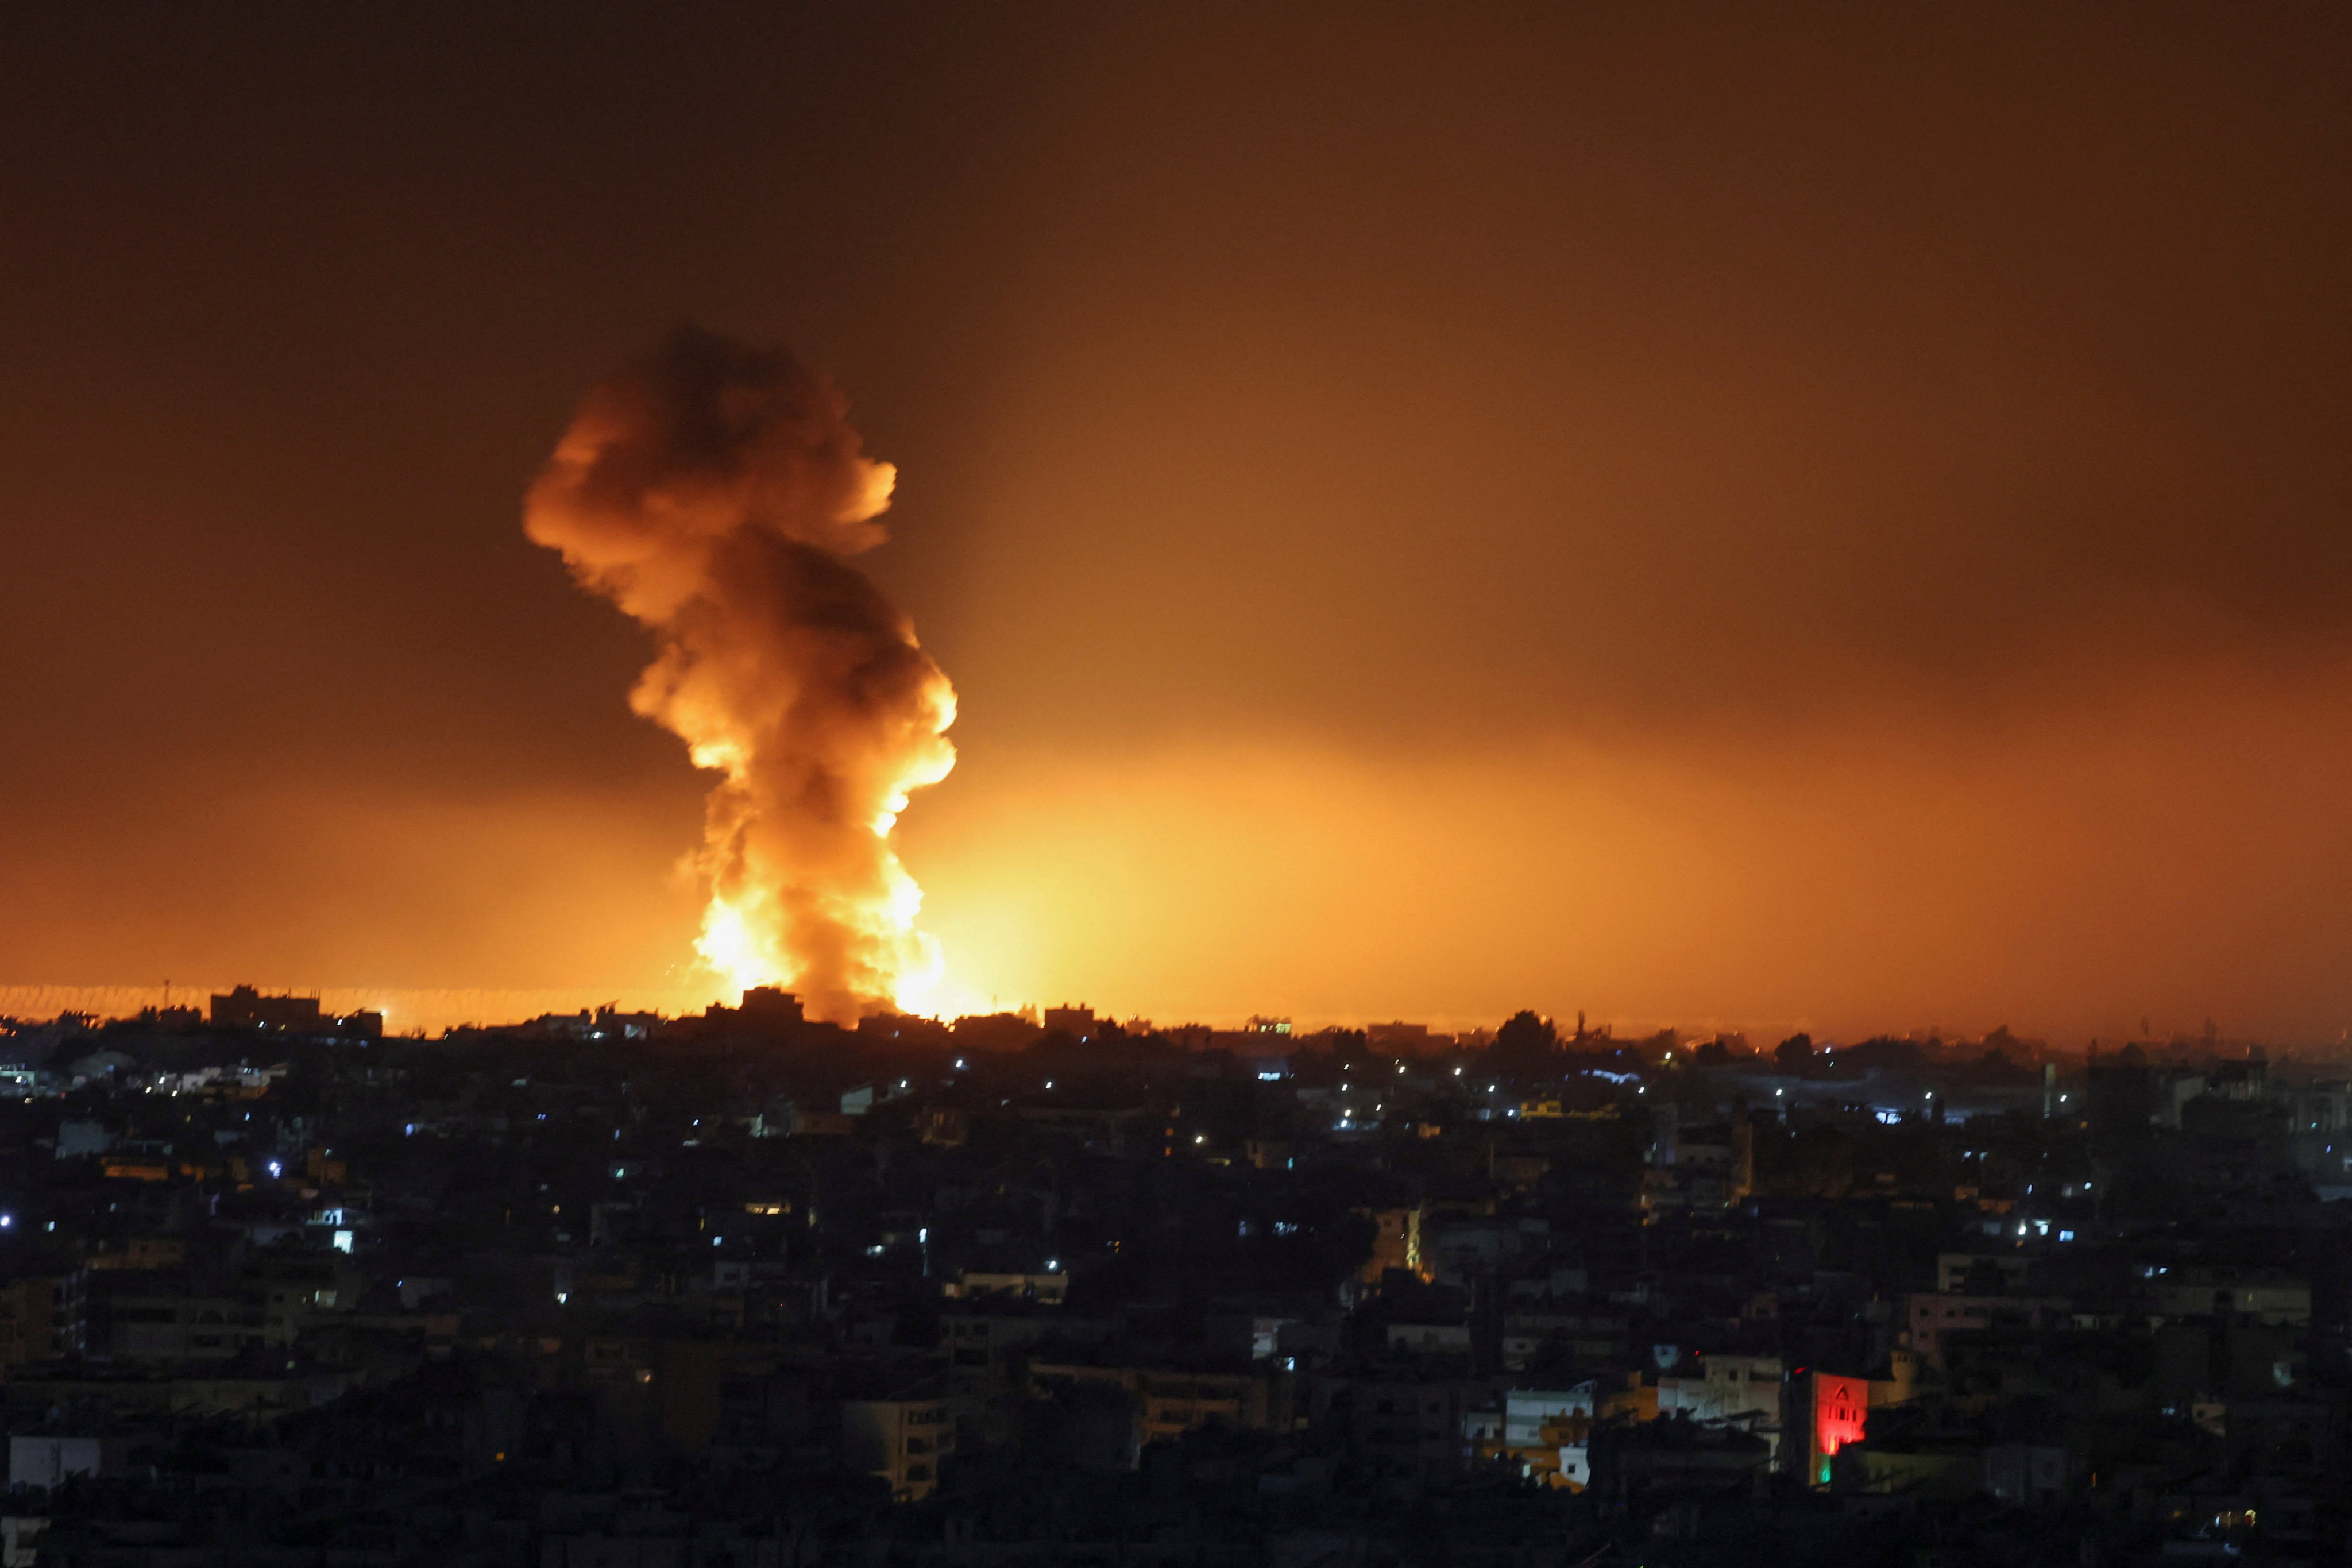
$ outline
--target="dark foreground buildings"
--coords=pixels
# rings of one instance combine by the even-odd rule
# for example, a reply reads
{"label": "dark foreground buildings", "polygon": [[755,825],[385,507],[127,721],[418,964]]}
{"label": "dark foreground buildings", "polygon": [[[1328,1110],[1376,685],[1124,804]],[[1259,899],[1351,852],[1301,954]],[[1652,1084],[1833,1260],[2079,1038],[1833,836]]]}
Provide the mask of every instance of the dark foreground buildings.
{"label": "dark foreground buildings", "polygon": [[138,1566],[501,1564],[608,1568],[840,1564],[1885,1564],[1889,1568],[2340,1562],[2347,1538],[2347,1093],[2342,1081],[2210,1044],[2051,1060],[2020,1041],[1768,1046],[1554,1034],[1534,1018],[1465,1041],[1405,1027],[1296,1037],[1280,1019],[1235,1032],[1039,1028],[1017,1017],[810,1026],[782,996],[691,1021],[598,1012],[426,1043],[237,995],[218,1016],[10,1026],[0,1061],[0,1387],[7,1429],[5,1563]]}

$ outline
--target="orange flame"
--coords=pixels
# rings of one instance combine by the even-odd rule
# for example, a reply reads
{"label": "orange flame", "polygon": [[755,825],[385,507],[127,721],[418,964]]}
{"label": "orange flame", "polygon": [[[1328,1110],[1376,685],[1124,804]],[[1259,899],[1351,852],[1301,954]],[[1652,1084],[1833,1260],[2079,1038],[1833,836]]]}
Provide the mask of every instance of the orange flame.
{"label": "orange flame", "polygon": [[682,737],[696,765],[725,775],[709,796],[701,868],[711,888],[697,952],[726,985],[782,984],[800,992],[810,1016],[845,1022],[922,994],[942,973],[938,944],[914,926],[922,896],[888,842],[912,791],[942,779],[953,766],[954,692],[901,616],[846,559],[880,542],[896,470],[865,457],[838,391],[779,352],[753,350],[691,329],[591,395],[525,501],[528,536],[562,552],[575,578],[658,633],[662,649],[631,694],[632,708]]}

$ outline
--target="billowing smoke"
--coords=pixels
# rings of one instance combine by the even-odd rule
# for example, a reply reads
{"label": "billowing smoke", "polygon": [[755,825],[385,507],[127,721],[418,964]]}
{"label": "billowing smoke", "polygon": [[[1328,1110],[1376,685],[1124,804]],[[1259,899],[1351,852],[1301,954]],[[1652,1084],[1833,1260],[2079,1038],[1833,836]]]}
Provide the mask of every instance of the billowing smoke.
{"label": "billowing smoke", "polygon": [[896,470],[865,456],[839,391],[785,354],[688,328],[591,394],[525,500],[527,535],[562,552],[576,579],[656,632],[661,651],[631,693],[632,709],[682,736],[696,764],[725,774],[709,797],[703,867],[711,886],[698,951],[729,984],[782,983],[798,990],[813,1016],[845,1022],[912,996],[940,967],[936,943],[913,927],[921,895],[888,841],[910,790],[941,780],[953,765],[954,691],[900,614],[847,559],[881,542]]}

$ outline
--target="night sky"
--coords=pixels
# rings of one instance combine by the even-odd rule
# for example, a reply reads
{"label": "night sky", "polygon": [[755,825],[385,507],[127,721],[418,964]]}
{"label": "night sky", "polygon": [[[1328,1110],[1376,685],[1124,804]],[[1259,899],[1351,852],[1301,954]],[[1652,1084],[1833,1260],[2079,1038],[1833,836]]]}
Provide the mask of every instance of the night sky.
{"label": "night sky", "polygon": [[2142,1027],[2332,1043],[2352,1014],[2352,15],[2340,6],[1653,8],[1283,6],[404,6],[93,4],[0,12],[0,984],[28,986],[268,984],[393,1000],[395,1026],[446,1021],[416,991],[708,1001],[690,969],[705,775],[625,701],[649,641],[522,535],[521,498],[590,385],[687,322],[790,350],[839,384],[869,453],[898,468],[888,543],[863,558],[960,694],[957,772],[914,799],[899,835],[962,1005],[1078,1001],[1160,1019],[1486,1022],[1519,1006],[1654,1026],[2121,1035]]}

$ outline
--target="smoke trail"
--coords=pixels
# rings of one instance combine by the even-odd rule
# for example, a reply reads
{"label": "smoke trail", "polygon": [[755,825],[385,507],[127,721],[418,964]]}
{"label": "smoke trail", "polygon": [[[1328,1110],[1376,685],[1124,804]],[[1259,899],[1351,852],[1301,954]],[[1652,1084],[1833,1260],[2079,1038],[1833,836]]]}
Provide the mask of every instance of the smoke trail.
{"label": "smoke trail", "polygon": [[912,925],[921,897],[888,839],[910,790],[942,779],[953,765],[954,691],[899,613],[846,558],[879,544],[896,470],[865,457],[840,392],[780,350],[757,349],[689,327],[590,395],[525,500],[525,532],[562,552],[575,579],[657,633],[661,652],[633,689],[631,707],[682,736],[696,764],[725,773],[709,797],[703,864],[711,886],[698,952],[732,985],[781,982],[799,990],[812,1016],[845,1022],[889,1005],[939,971],[937,944]]}

